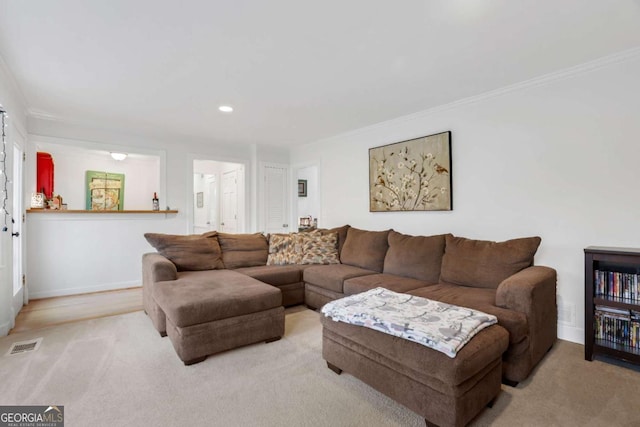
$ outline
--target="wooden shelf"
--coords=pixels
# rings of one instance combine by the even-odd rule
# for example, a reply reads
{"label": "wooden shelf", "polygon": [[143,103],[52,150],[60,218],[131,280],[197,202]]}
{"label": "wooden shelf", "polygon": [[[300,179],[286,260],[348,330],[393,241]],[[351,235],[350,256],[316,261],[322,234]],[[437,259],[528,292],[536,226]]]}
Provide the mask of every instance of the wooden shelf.
{"label": "wooden shelf", "polygon": [[41,209],[29,209],[25,212],[30,213],[55,214],[174,214],[178,213],[178,210],[162,210],[158,211],[148,210],[128,210],[114,211],[102,210],[104,211],[96,210],[63,210]]}
{"label": "wooden shelf", "polygon": [[[593,360],[595,355],[601,354],[635,364],[640,364],[640,348],[613,342],[596,337],[596,326],[594,320],[598,306],[627,311],[631,316],[631,311],[640,312],[640,301],[635,299],[615,297],[597,294],[595,275],[596,270],[635,275],[640,273],[640,248],[598,247],[592,246],[584,249],[585,257],[585,360]],[[631,329],[631,317],[627,320],[623,319],[619,322],[629,322],[629,329]],[[610,333],[620,335],[619,330]]]}

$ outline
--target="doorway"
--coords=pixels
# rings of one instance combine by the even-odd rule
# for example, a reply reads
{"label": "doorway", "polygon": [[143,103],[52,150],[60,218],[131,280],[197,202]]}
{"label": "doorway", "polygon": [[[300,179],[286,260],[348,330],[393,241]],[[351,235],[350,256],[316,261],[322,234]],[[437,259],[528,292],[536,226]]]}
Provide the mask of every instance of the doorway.
{"label": "doorway", "polygon": [[208,231],[216,230],[231,233],[244,232],[244,165],[237,163],[208,160],[195,160],[193,162],[193,191],[194,197],[192,230],[193,234],[201,234]]}

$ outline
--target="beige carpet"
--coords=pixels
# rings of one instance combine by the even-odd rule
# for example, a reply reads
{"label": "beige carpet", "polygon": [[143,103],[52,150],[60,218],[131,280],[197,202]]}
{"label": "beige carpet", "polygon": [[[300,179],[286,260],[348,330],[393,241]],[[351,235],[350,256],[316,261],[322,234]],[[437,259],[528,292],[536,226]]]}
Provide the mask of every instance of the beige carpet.
{"label": "beige carpet", "polygon": [[[346,374],[338,376],[328,369],[321,356],[321,329],[317,312],[300,308],[287,311],[285,338],[276,342],[249,346],[210,357],[200,364],[185,367],[174,353],[169,339],[160,337],[142,312],[91,320],[8,336],[0,339],[0,405],[65,405],[66,426],[423,426],[424,422],[420,417]],[[483,412],[473,425],[512,426],[640,426],[638,395],[640,388],[640,371],[598,361],[584,362],[582,345],[559,341],[531,378],[515,388],[505,386],[494,407]],[[39,350],[21,355],[5,356],[12,342],[44,336]]]}

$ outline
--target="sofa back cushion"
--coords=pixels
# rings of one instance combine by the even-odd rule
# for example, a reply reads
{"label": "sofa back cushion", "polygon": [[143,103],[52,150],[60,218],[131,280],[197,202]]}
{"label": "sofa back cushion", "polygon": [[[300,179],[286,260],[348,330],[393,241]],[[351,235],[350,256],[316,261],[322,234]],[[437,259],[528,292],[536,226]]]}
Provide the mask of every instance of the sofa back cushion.
{"label": "sofa back cushion", "polygon": [[440,280],[444,282],[461,285],[484,288],[497,288],[502,281],[514,274],[532,265],[534,256],[541,241],[541,237],[532,237],[515,239],[502,242],[497,242],[469,239],[447,235]]}
{"label": "sofa back cushion", "polygon": [[224,265],[221,256],[221,249],[218,242],[216,233],[208,233],[205,235],[175,235],[155,233],[147,233],[143,236],[157,251],[175,264],[178,271],[223,269]]}
{"label": "sofa back cushion", "polygon": [[222,259],[226,268],[233,269],[243,267],[249,267],[261,265],[266,265],[268,254],[268,242],[266,237],[262,233],[246,234],[240,234],[226,233],[218,232],[218,239],[222,252]]}
{"label": "sofa back cushion", "polygon": [[384,267],[383,272],[385,273],[417,279],[433,284],[439,282],[442,261],[445,245],[445,235],[423,236],[411,236],[396,232],[392,230],[388,235],[388,241],[389,247],[384,260]]}
{"label": "sofa back cushion", "polygon": [[373,231],[361,230],[350,226],[348,230],[346,239],[340,255],[340,260],[342,263],[382,273],[383,269],[385,256],[388,248],[388,235],[390,230],[380,231]]}

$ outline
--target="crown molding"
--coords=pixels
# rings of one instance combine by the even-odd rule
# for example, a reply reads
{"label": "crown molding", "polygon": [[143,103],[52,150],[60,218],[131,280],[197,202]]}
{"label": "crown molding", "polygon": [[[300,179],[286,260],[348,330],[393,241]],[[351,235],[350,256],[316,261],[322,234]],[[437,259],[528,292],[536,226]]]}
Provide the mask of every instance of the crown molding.
{"label": "crown molding", "polygon": [[543,75],[494,90],[455,101],[407,115],[377,123],[372,125],[312,142],[313,145],[332,142],[376,131],[383,128],[400,125],[404,123],[423,119],[434,114],[498,97],[535,87],[542,86],[590,72],[616,64],[622,63],[640,58],[640,47],[636,47],[581,64]]}

